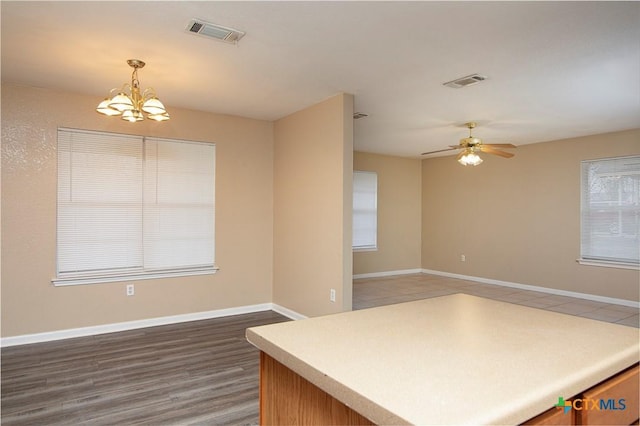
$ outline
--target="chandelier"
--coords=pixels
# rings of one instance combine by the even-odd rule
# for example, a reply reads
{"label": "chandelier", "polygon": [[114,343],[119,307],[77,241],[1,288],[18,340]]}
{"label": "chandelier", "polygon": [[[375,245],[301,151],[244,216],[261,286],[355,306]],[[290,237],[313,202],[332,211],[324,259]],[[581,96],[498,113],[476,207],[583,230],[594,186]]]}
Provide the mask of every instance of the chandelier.
{"label": "chandelier", "polygon": [[475,147],[468,147],[459,155],[458,162],[465,166],[469,165],[476,166],[483,162],[482,158],[478,155],[477,155],[475,151]]}
{"label": "chandelier", "polygon": [[170,117],[161,101],[157,97],[154,88],[148,88],[141,92],[137,71],[145,66],[145,62],[137,59],[130,59],[126,61],[133,69],[131,79],[131,83],[125,83],[116,94],[112,96],[118,89],[116,88],[112,89],[107,97],[97,106],[96,111],[107,116],[121,116],[122,119],[131,122],[136,122],[144,120],[143,112],[146,113],[147,118],[159,121],[169,120]]}

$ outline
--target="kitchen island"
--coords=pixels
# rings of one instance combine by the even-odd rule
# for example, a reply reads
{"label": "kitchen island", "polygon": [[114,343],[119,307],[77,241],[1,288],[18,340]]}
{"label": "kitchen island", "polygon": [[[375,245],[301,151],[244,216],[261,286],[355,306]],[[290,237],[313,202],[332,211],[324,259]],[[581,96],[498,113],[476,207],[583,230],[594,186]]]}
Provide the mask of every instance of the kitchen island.
{"label": "kitchen island", "polygon": [[[570,401],[596,385],[624,371],[631,375],[622,389],[622,393],[637,392],[637,369],[628,370],[638,363],[640,349],[638,329],[461,294],[440,297],[290,322],[251,328],[246,331],[247,340],[261,350],[260,424],[348,423],[363,424],[519,424],[546,412],[564,414],[563,408],[554,408],[560,398]],[[638,417],[637,395],[624,395],[624,420],[629,423]],[[576,405],[563,420],[581,421]],[[609,405],[611,413],[620,414]]]}

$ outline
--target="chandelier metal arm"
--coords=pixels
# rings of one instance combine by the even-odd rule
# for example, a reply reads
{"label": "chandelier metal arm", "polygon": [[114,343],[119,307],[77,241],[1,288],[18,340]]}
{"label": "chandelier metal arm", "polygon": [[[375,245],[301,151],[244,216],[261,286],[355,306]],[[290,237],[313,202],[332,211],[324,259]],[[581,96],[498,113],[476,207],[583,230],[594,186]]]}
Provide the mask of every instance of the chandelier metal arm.
{"label": "chandelier metal arm", "polygon": [[147,87],[142,93],[142,97],[143,101],[145,101],[152,98],[157,98],[157,95],[155,89],[151,87]]}

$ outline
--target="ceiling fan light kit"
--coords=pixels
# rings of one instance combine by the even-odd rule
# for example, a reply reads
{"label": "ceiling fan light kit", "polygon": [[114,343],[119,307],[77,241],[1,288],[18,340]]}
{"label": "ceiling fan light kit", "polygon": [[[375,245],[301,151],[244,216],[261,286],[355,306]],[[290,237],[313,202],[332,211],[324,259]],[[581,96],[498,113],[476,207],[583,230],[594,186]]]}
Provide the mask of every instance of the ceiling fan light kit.
{"label": "ceiling fan light kit", "polygon": [[469,137],[461,139],[458,145],[453,145],[448,148],[439,150],[422,153],[421,155],[427,155],[435,153],[459,149],[462,150],[457,157],[457,161],[464,166],[470,165],[475,166],[481,164],[484,160],[477,154],[480,152],[496,155],[506,158],[510,158],[514,156],[514,154],[497,149],[498,148],[516,148],[516,146],[512,144],[484,144],[481,139],[473,136],[471,131],[478,125],[474,122],[469,122],[464,124],[469,130]]}
{"label": "ceiling fan light kit", "polygon": [[483,162],[482,158],[474,152],[473,148],[469,148],[464,151],[458,156],[458,162],[465,166],[469,165],[476,166]]}
{"label": "ceiling fan light kit", "polygon": [[154,89],[150,88],[141,91],[137,73],[138,69],[145,67],[145,62],[137,59],[130,59],[126,61],[133,69],[131,79],[131,83],[125,83],[114,96],[110,96],[119,89],[114,88],[110,91],[110,95],[100,102],[96,109],[97,112],[108,116],[120,116],[123,120],[131,122],[144,121],[144,117],[143,112],[147,114],[147,118],[157,121],[165,121],[171,119],[163,104],[158,98]]}

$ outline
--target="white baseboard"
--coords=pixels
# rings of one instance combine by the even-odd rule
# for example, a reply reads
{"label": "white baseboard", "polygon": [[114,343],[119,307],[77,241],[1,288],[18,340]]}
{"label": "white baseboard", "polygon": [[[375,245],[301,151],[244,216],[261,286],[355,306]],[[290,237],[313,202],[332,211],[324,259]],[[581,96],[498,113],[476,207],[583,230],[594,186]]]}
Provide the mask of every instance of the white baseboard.
{"label": "white baseboard", "polygon": [[162,317],[132,321],[79,328],[16,336],[4,337],[0,339],[0,346],[5,347],[28,344],[45,342],[79,337],[83,337],[142,328],[201,320],[272,310],[282,315],[295,320],[306,318],[305,316],[288,309],[272,303],[259,304],[201,312]]}
{"label": "white baseboard", "polygon": [[[48,332],[0,338],[0,347],[5,347],[96,335],[156,326],[208,319],[272,310],[293,320],[298,320],[308,318],[306,316],[282,306],[272,303],[259,304],[201,312],[147,319]],[[640,308],[640,302],[589,294],[497,280],[426,269],[408,269],[410,270],[387,271],[383,272],[354,275],[353,279],[369,278],[422,273],[435,275],[495,285],[583,299],[631,307]]]}
{"label": "white baseboard", "polygon": [[308,317],[299,313],[284,307],[277,304],[272,304],[272,309],[273,311],[289,318],[293,320],[299,320],[308,318]]}
{"label": "white baseboard", "polygon": [[375,278],[379,277],[392,276],[400,275],[417,274],[422,273],[423,269],[418,268],[416,269],[408,269],[404,270],[386,271],[382,272],[368,273],[353,275],[353,279]]}
{"label": "white baseboard", "polygon": [[539,292],[551,294],[571,297],[600,302],[632,307],[640,309],[640,302],[590,294],[543,287],[484,278],[451,273],[426,269],[421,269],[422,273],[436,275],[453,278],[495,285]]}

